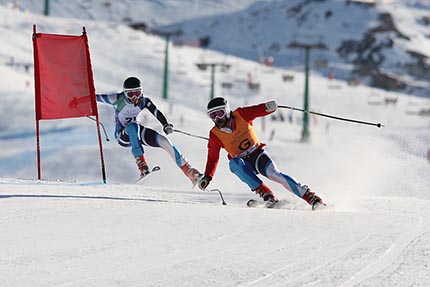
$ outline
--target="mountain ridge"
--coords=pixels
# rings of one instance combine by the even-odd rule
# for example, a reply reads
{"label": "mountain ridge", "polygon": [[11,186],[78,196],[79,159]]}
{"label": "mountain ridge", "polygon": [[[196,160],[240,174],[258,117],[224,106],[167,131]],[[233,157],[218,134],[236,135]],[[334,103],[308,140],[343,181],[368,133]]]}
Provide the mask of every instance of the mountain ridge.
{"label": "mountain ridge", "polygon": [[[422,83],[430,81],[429,64],[430,35],[427,31],[430,24],[427,12],[414,8],[410,2],[402,4],[398,2],[380,4],[351,1],[310,0],[306,1],[278,1],[267,3],[256,3],[247,9],[227,15],[209,16],[162,27],[162,30],[179,30],[183,33],[179,38],[192,39],[210,38],[210,43],[207,48],[257,61],[259,57],[274,57],[273,66],[292,68],[303,65],[303,52],[291,50],[291,43],[317,44],[322,43],[328,47],[327,51],[313,51],[313,69],[324,75],[334,74],[338,79],[362,82],[373,87],[423,96],[427,96],[429,86]],[[403,29],[402,22],[407,22],[409,28]],[[417,85],[410,80],[423,82]],[[321,65],[317,65],[318,60]]]}
{"label": "mountain ridge", "polygon": [[[387,90],[412,94],[424,97],[428,95],[430,75],[430,53],[429,12],[430,4],[427,0],[360,1],[356,0],[312,0],[300,1],[296,0],[260,1],[251,0],[229,1],[217,1],[207,0],[198,2],[191,0],[178,2],[173,0],[159,1],[154,0],[142,2],[138,5],[130,0],[100,0],[92,1],[59,3],[51,2],[50,11],[52,16],[99,20],[124,24],[143,29],[162,31],[175,29],[183,32],[180,38],[171,38],[175,42],[195,45],[203,40],[206,48],[256,61],[263,58],[272,58],[274,66],[301,69],[304,61],[303,51],[291,49],[289,45],[293,42],[323,42],[329,49],[325,51],[313,51],[311,57],[313,70],[324,76],[330,76],[347,81],[353,85],[363,83],[367,85]],[[0,4],[8,5],[15,9],[29,10],[35,13],[43,13],[43,5],[38,0],[24,0],[12,2],[5,0],[0,0]]]}

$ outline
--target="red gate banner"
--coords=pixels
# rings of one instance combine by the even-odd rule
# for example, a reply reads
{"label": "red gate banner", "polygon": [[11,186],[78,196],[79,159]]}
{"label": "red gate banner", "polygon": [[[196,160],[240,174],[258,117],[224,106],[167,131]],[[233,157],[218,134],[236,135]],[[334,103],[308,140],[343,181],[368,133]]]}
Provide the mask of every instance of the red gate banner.
{"label": "red gate banner", "polygon": [[37,139],[38,171],[39,180],[41,179],[40,162],[39,120],[47,120],[91,116],[95,116],[96,120],[102,166],[103,181],[106,181],[98,115],[94,83],[87,35],[84,26],[82,36],[59,35],[53,34],[36,33],[36,27],[34,24],[33,30],[34,66],[35,88],[36,129]]}
{"label": "red gate banner", "polygon": [[[93,116],[97,114],[97,107],[95,95],[95,91],[87,37],[86,33],[80,36],[59,35],[49,34],[35,33],[33,37],[34,47],[35,74],[36,120],[47,119],[56,119],[89,116]],[[78,98],[80,104],[73,104]]]}

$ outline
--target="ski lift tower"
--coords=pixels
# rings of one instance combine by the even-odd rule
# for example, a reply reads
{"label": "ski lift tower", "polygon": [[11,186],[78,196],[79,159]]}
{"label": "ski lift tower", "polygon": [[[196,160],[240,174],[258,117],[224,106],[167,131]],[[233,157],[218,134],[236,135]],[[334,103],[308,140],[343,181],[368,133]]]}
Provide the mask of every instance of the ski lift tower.
{"label": "ski lift tower", "polygon": [[173,36],[179,36],[183,34],[182,30],[170,31],[171,32],[165,31],[160,31],[155,30],[151,31],[153,34],[161,36],[165,38],[165,48],[164,55],[165,53],[164,64],[163,85],[163,90],[162,95],[163,99],[168,99],[168,68],[169,48],[168,50],[169,46],[170,37]]}
{"label": "ski lift tower", "polygon": [[302,142],[308,142],[310,134],[309,129],[309,86],[309,69],[310,51],[313,49],[324,50],[328,49],[326,45],[321,41],[317,43],[312,44],[302,43],[295,41],[289,44],[289,48],[301,49],[305,49],[305,80],[304,103],[304,108],[303,123],[302,138]]}
{"label": "ski lift tower", "polygon": [[45,0],[44,9],[44,14],[45,16],[49,16],[50,14],[50,0]]}
{"label": "ski lift tower", "polygon": [[211,67],[211,86],[210,99],[213,99],[215,91],[214,92],[215,74],[215,69],[218,65],[219,66],[227,70],[232,66],[230,64],[220,63],[196,63],[196,65],[201,71],[205,71],[207,67]]}

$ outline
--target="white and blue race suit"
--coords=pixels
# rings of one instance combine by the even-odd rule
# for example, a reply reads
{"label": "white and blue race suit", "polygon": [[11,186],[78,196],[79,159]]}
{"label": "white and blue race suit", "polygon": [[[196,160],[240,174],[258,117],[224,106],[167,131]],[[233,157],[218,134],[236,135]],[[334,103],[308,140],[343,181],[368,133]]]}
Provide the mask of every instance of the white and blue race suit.
{"label": "white and blue race suit", "polygon": [[163,126],[169,123],[166,118],[150,99],[143,94],[136,105],[129,101],[123,92],[119,93],[107,94],[96,94],[97,101],[112,105],[115,111],[115,137],[120,145],[124,147],[131,147],[132,153],[136,158],[144,154],[144,149],[142,145],[161,148],[166,151],[179,167],[183,166],[187,161],[177,148],[172,143],[167,137],[150,128],[143,126],[137,122],[137,118],[140,112],[144,109],[148,109],[161,124]]}

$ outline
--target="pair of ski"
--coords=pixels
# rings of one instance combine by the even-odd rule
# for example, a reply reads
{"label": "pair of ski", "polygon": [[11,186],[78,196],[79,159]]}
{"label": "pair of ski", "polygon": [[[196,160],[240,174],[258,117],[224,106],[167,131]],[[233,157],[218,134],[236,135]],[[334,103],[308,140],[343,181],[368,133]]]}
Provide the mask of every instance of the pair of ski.
{"label": "pair of ski", "polygon": [[[266,208],[281,209],[288,205],[290,202],[287,200],[280,200],[275,202],[273,201],[261,201],[253,199],[251,199],[247,202],[247,206],[253,208]],[[325,203],[321,202],[315,202],[312,206],[312,210],[317,210],[322,209],[327,206]]]}

